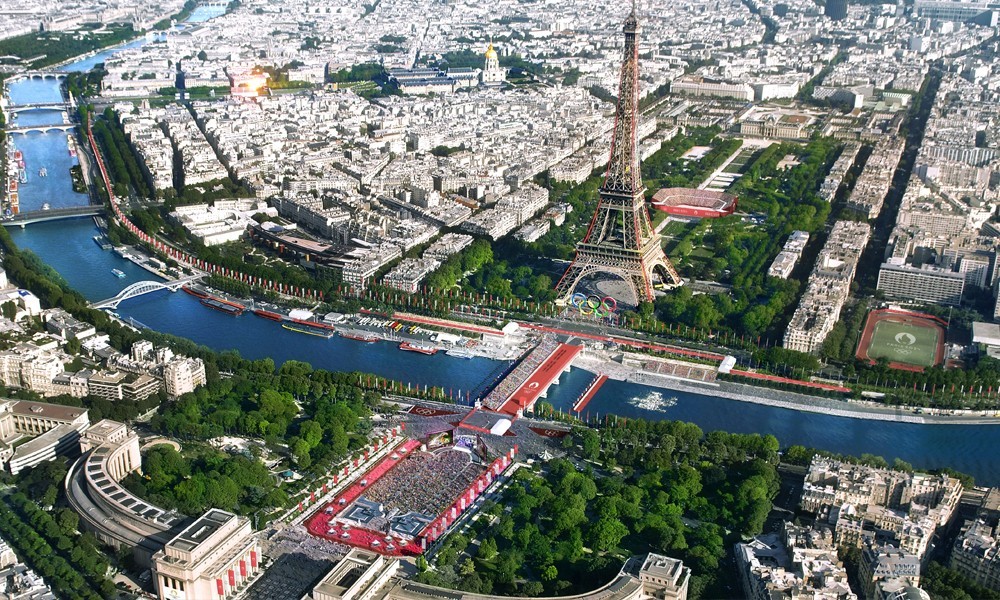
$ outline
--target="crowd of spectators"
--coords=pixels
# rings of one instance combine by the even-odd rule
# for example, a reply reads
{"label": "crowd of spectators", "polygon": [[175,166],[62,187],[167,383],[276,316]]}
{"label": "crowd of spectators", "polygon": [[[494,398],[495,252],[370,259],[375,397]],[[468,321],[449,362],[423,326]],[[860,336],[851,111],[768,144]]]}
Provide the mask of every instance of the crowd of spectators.
{"label": "crowd of spectators", "polygon": [[365,498],[382,504],[389,515],[397,514],[420,513],[432,519],[453,502],[482,472],[482,467],[472,461],[472,455],[464,451],[447,448],[433,453],[413,453],[385,475],[368,487],[364,494]]}
{"label": "crowd of spectators", "polygon": [[504,378],[482,399],[483,406],[491,410],[499,410],[557,348],[559,344],[553,336],[545,336],[537,346]]}
{"label": "crowd of spectators", "polygon": [[264,574],[249,590],[248,597],[275,600],[298,600],[309,591],[312,583],[329,570],[331,564],[343,557],[351,549],[347,545],[311,536],[303,528],[287,528],[280,531],[275,531],[261,542],[263,554],[267,558],[265,563],[266,569]]}

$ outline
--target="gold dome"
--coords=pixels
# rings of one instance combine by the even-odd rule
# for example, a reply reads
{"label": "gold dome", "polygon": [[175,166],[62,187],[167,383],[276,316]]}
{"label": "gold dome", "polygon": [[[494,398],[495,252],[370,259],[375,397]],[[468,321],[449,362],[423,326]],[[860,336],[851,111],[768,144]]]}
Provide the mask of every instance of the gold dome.
{"label": "gold dome", "polygon": [[498,55],[491,42],[485,53],[485,57],[488,59],[497,59]]}

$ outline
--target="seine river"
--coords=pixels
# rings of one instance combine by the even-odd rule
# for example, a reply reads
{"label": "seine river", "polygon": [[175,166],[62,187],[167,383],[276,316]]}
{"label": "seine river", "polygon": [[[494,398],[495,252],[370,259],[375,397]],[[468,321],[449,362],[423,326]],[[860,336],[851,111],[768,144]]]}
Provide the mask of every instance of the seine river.
{"label": "seine river", "polygon": [[[630,418],[673,419],[694,422],[707,431],[719,429],[733,432],[774,434],[783,445],[800,444],[848,454],[872,453],[890,460],[898,457],[920,468],[950,467],[973,475],[980,484],[1000,485],[1000,463],[992,454],[1000,444],[1000,425],[921,425],[881,421],[867,421],[770,407],[697,394],[659,390],[635,384],[608,381],[585,409],[592,415],[615,414]],[[161,292],[126,301],[117,312],[156,330],[183,336],[217,350],[235,349],[249,359],[272,357],[276,363],[297,359],[333,371],[366,371],[418,385],[438,385],[462,395],[483,385],[506,365],[491,360],[451,358],[442,353],[432,356],[400,351],[391,343],[368,344],[337,338],[326,339],[289,332],[272,322],[247,314],[236,318],[205,308],[187,294]],[[128,284],[152,277],[146,271],[97,246],[92,239],[97,232],[91,219],[76,219],[12,229],[15,242],[39,255],[87,298],[97,300],[113,296]],[[77,160],[68,154],[66,133],[50,132],[11,136],[16,147],[24,152],[30,182],[22,187],[21,204],[24,210],[37,210],[46,202],[53,208],[87,204],[87,197],[72,193],[68,170]],[[15,83],[11,87],[11,98],[17,103],[60,101],[59,85],[51,80]],[[593,376],[576,368],[551,390],[548,401],[567,411]],[[61,123],[61,115],[54,111],[29,111],[18,116],[18,125]],[[670,401],[660,410],[641,409],[635,400],[656,391]],[[85,70],[114,51],[107,51],[63,69]],[[202,12],[190,20],[201,21],[215,15]],[[114,267],[127,273],[122,280],[111,274]],[[48,170],[48,177],[37,176],[43,166]]]}

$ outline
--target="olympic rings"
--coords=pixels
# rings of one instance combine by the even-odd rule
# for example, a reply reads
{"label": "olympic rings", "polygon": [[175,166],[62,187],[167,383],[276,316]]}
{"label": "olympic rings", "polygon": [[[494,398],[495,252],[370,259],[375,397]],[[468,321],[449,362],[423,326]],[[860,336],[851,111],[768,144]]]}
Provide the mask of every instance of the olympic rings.
{"label": "olympic rings", "polygon": [[569,305],[579,310],[579,314],[586,316],[594,315],[602,319],[610,317],[618,309],[618,303],[613,297],[609,296],[602,297],[596,294],[584,294],[580,292],[576,292],[569,297]]}

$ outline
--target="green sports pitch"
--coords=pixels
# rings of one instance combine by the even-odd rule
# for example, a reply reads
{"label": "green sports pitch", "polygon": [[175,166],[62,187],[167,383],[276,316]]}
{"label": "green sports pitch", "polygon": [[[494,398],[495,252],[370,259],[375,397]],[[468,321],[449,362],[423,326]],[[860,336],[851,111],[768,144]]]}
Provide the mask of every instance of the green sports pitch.
{"label": "green sports pitch", "polygon": [[939,328],[888,320],[880,320],[875,325],[867,351],[868,358],[875,359],[885,357],[891,362],[895,362],[922,367],[930,367],[936,363],[937,350],[941,341],[941,332]]}

